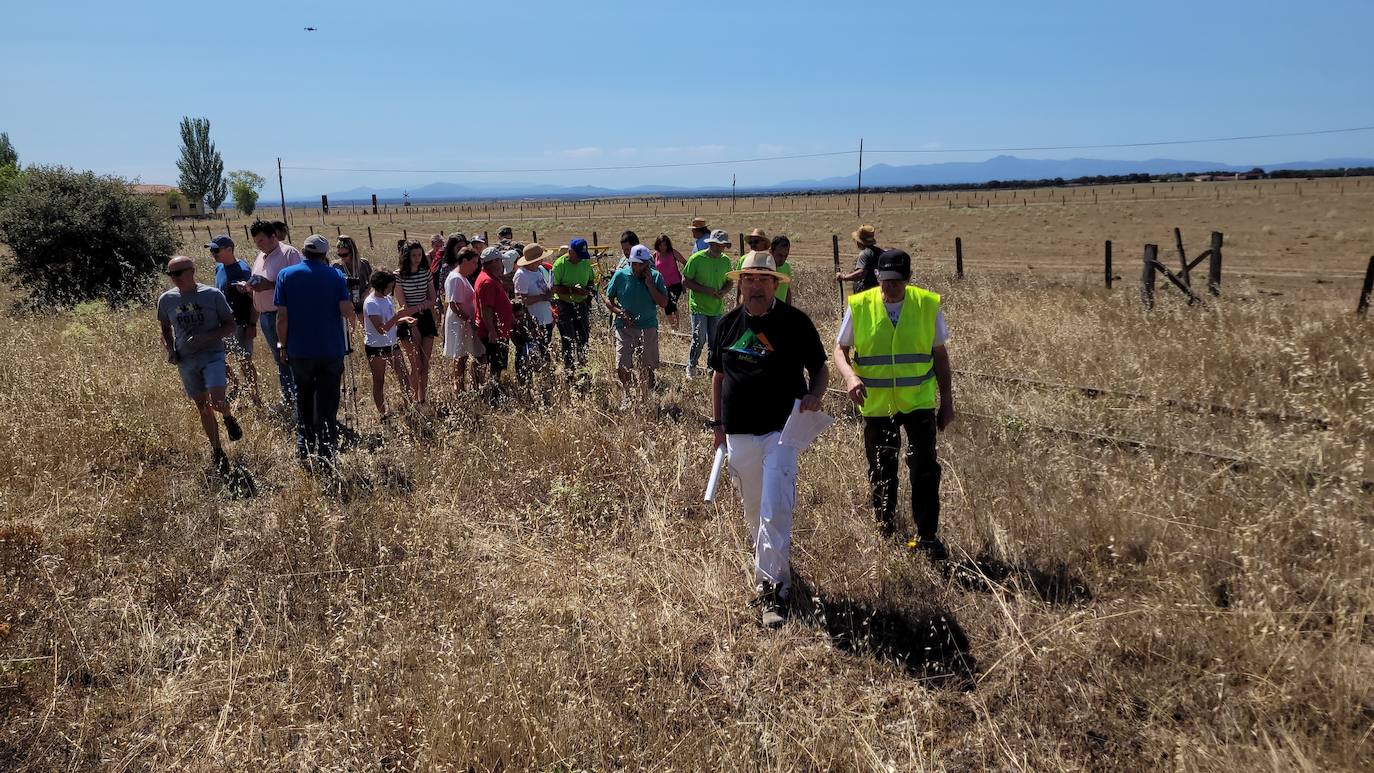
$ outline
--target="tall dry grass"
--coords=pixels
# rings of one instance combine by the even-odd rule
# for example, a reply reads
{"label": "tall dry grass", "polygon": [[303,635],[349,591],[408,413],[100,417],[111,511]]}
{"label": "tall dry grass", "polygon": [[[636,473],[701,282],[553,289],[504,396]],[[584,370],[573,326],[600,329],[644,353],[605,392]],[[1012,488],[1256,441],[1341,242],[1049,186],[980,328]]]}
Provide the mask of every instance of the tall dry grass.
{"label": "tall dry grass", "polygon": [[[943,437],[945,532],[956,566],[949,574],[880,542],[868,519],[859,426],[843,421],[802,457],[794,549],[802,609],[777,633],[757,628],[741,514],[728,489],[714,506],[699,502],[708,465],[705,386],[668,370],[657,403],[621,412],[601,327],[594,384],[578,395],[557,389],[499,412],[467,397],[387,432],[381,450],[347,452],[338,481],[312,477],[295,464],[286,430],[245,408],[246,439],[231,450],[257,485],[250,498],[209,473],[204,439],[171,368],[160,361],[151,309],[4,317],[8,341],[0,360],[0,765],[12,769],[437,769],[1050,769],[1362,769],[1374,765],[1374,591],[1371,587],[1371,495],[1352,481],[1374,478],[1368,445],[1374,431],[1371,328],[1331,305],[1302,306],[1234,283],[1221,303],[1189,310],[1169,296],[1147,315],[1127,287],[1110,294],[1076,281],[981,275],[957,284],[921,255],[921,282],[945,294],[956,368],[1322,416],[1330,429],[1188,412],[1155,402],[1019,387],[963,375],[955,386],[962,420]],[[798,260],[798,301],[830,335],[836,324],[827,260]],[[1243,457],[1253,463],[1239,472],[1192,455],[1095,443],[1041,429],[1059,427]],[[363,430],[379,431],[363,400]],[[1345,479],[1303,478],[1316,469]]]}

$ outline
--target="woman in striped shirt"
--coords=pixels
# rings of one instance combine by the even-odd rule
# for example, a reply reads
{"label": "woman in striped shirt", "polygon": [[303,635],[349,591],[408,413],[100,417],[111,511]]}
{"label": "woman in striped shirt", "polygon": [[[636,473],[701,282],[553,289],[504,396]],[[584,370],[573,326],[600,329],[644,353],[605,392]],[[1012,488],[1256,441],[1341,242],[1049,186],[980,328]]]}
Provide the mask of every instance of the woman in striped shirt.
{"label": "woman in striped shirt", "polygon": [[414,325],[404,325],[397,329],[401,345],[411,363],[410,381],[413,399],[418,403],[425,403],[433,344],[437,333],[437,326],[434,313],[435,291],[427,255],[423,245],[416,241],[411,241],[403,249],[397,279],[404,306],[413,310]]}

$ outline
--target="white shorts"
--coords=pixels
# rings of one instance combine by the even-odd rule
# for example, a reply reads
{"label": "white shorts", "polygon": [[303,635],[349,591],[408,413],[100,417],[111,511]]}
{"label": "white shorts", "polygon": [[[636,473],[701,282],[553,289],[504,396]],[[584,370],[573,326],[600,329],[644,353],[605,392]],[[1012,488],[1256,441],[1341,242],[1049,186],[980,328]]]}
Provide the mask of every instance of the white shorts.
{"label": "white shorts", "polygon": [[443,355],[450,358],[457,358],[478,356],[484,352],[484,348],[479,341],[476,329],[472,324],[463,320],[451,311],[446,314],[444,330]]}

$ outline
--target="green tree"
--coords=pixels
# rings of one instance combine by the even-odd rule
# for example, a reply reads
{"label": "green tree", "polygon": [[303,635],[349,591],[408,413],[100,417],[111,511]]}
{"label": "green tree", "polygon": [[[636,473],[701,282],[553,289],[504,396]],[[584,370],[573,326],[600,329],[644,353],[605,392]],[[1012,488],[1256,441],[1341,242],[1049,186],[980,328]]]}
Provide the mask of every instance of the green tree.
{"label": "green tree", "polygon": [[165,260],[175,251],[181,240],[155,197],[135,195],[126,180],[52,166],[30,166],[20,173],[0,206],[0,242],[8,246],[13,255],[2,268],[11,284],[29,293],[25,306],[66,305],[101,299],[114,306],[145,298]]}
{"label": "green tree", "polygon": [[249,170],[235,170],[228,175],[229,185],[236,208],[245,216],[252,215],[255,210],[260,190],[265,183],[265,178]]}
{"label": "green tree", "polygon": [[209,138],[210,124],[208,119],[183,117],[180,127],[182,145],[180,158],[177,163],[179,174],[178,188],[193,201],[206,202],[207,198],[218,192],[220,196],[211,208],[216,210],[223,201],[223,161],[214,144]]}
{"label": "green tree", "polygon": [[7,132],[0,132],[0,167],[11,166],[18,167],[18,155],[9,137]]}

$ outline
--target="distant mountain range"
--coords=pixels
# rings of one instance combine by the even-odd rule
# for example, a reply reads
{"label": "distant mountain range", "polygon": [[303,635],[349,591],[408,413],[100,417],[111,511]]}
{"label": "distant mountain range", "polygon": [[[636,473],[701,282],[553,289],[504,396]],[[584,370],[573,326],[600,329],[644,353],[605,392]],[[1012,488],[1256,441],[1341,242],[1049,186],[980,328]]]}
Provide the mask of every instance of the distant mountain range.
{"label": "distant mountain range", "polygon": [[[863,170],[864,187],[894,187],[920,185],[976,184],[997,180],[1073,179],[1086,176],[1140,174],[1171,174],[1195,172],[1245,172],[1257,165],[1235,165],[1218,162],[1159,158],[1140,161],[1090,159],[1024,159],[1006,154],[978,162],[948,162],[900,166],[877,164]],[[680,195],[718,193],[730,188],[652,185],[618,188],[503,182],[472,184],[436,182],[410,188],[358,188],[328,193],[332,203],[365,202],[375,193],[382,202],[397,202],[408,192],[411,202],[524,197],[580,198],[656,194]],[[741,192],[841,189],[855,188],[857,174],[819,179],[795,179],[764,187],[740,188]],[[1374,167],[1374,158],[1328,158],[1323,160],[1259,165],[1267,171],[1361,167]]]}

